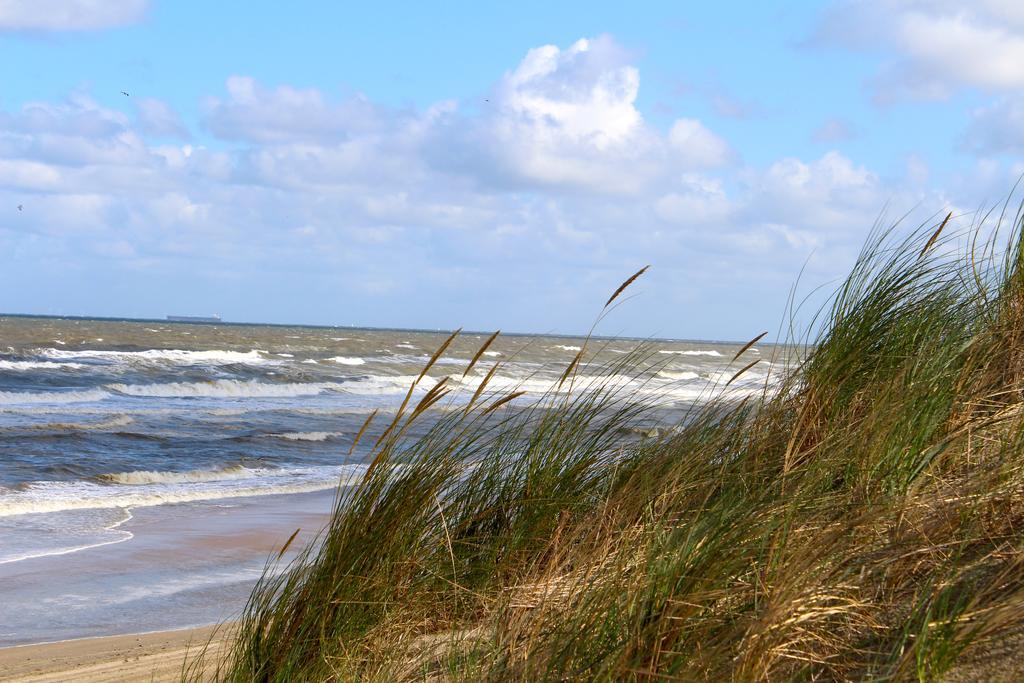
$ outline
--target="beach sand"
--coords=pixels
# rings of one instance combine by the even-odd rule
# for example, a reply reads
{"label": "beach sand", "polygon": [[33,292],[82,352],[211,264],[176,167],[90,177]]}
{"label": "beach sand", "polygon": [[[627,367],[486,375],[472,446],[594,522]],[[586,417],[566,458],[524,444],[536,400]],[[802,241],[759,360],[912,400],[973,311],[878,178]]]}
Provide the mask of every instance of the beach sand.
{"label": "beach sand", "polygon": [[[105,683],[136,681],[180,681],[183,663],[188,653],[194,653],[208,642],[215,627],[199,628],[134,635],[123,635],[80,639],[53,643],[21,646],[0,649],[0,681],[64,682]],[[223,641],[216,638],[210,645],[213,655],[208,661],[214,661]]]}
{"label": "beach sand", "polygon": [[268,557],[273,556],[297,527],[303,530],[292,546],[296,549],[311,541],[329,517],[334,491],[314,493],[231,500],[231,507],[195,504],[139,508],[124,527],[135,535],[129,541],[74,553],[0,565],[0,681],[179,681],[187,649],[205,646],[214,628],[203,624],[230,622],[238,616]]}

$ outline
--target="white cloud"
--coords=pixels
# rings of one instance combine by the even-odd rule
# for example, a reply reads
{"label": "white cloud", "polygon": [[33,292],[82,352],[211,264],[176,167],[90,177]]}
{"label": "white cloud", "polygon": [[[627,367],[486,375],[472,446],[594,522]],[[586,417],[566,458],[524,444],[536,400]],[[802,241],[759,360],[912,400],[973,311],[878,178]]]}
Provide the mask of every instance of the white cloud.
{"label": "white cloud", "polygon": [[695,168],[714,167],[724,166],[733,160],[734,154],[728,144],[721,138],[709,130],[699,121],[695,119],[677,119],[669,131],[669,141],[674,150],[678,152],[680,161],[686,166]]}
{"label": "white cloud", "polygon": [[1024,97],[1004,97],[989,105],[979,108],[972,112],[971,121],[962,139],[962,143],[965,148],[980,155],[1005,154],[1024,154]]}
{"label": "white cloud", "polygon": [[819,39],[860,49],[887,51],[891,56],[876,77],[876,96],[883,101],[906,97],[917,99],[945,99],[960,88],[971,87],[993,92],[1012,90],[1024,86],[1024,14],[1018,1],[984,0],[968,3],[951,0],[884,0],[879,2],[848,1],[840,3],[827,13],[819,29]]}
{"label": "white cloud", "polygon": [[463,177],[463,182],[499,187],[634,193],[668,171],[724,165],[734,159],[728,145],[696,119],[679,120],[671,134],[672,152],[663,135],[649,125],[635,106],[640,74],[628,61],[630,55],[606,35],[592,40],[580,40],[564,50],[552,45],[531,49],[520,63],[496,83],[480,116],[462,112],[454,102],[442,102],[422,112],[379,106],[357,92],[335,103],[319,90],[281,86],[268,89],[247,76],[228,78],[226,98],[209,98],[204,102],[206,128],[220,137],[254,144],[243,170],[263,182],[321,183],[382,181],[400,176],[407,178],[429,172],[425,165]]}
{"label": "white cloud", "polygon": [[187,139],[191,136],[177,112],[172,109],[168,104],[160,100],[152,98],[142,98],[135,101],[139,125],[142,131],[148,135],[183,139]]}
{"label": "white cloud", "polygon": [[735,209],[724,187],[724,183],[720,180],[697,174],[684,174],[677,186],[655,201],[655,211],[659,218],[672,224],[710,226],[731,222],[731,215]]}
{"label": "white cloud", "polygon": [[320,91],[310,88],[302,89],[284,85],[272,89],[263,87],[250,77],[232,76],[226,80],[227,98],[208,97],[204,103],[206,115],[205,124],[213,133],[225,139],[264,143],[311,141],[319,143],[350,139],[354,136],[393,128],[395,118],[401,118],[401,113],[377,106],[361,95],[355,95],[338,104],[331,104]]}
{"label": "white cloud", "polygon": [[863,230],[868,215],[881,209],[889,193],[878,177],[863,166],[856,166],[851,160],[837,152],[832,151],[809,163],[796,158],[785,158],[770,165],[755,181],[764,199],[761,205],[770,219],[784,219],[788,224],[802,226],[812,230],[835,233],[842,230]]}
{"label": "white cloud", "polygon": [[961,148],[981,156],[1020,153],[1024,148],[1024,57],[1024,3],[1014,0],[978,0],[968,3],[952,0],[884,0],[880,2],[857,2],[847,0],[827,12],[819,29],[819,38],[858,49],[880,51],[886,56],[873,82],[877,102],[889,102],[900,99],[944,100],[968,88],[993,97],[990,101],[970,112],[970,122],[960,141]]}
{"label": "white cloud", "polygon": [[609,37],[592,40],[581,39],[564,51],[552,45],[530,50],[519,66],[504,78],[498,89],[502,110],[508,117],[530,127],[532,133],[550,141],[563,141],[591,146],[599,150],[606,150],[631,141],[641,132],[642,118],[635,106],[639,85],[639,73],[635,67],[620,63],[625,56]]}
{"label": "white cloud", "polygon": [[[55,263],[49,277],[67,278],[88,264],[97,272],[146,269],[148,281],[221,298],[237,290],[234,307],[274,307],[296,317],[321,322],[334,301],[349,323],[509,325],[537,329],[582,329],[590,323],[594,290],[652,260],[665,286],[726,288],[723,301],[693,304],[692,313],[718,317],[722,306],[736,305],[737,320],[763,320],[777,312],[748,290],[780,287],[778,301],[812,249],[812,271],[833,276],[861,240],[885,201],[895,196],[906,207],[926,197],[899,179],[884,179],[834,150],[814,159],[787,158],[761,166],[744,166],[728,143],[696,118],[679,118],[663,130],[646,121],[635,105],[641,78],[629,55],[607,36],[562,47],[538,47],[494,83],[487,106],[465,108],[445,100],[425,109],[387,107],[357,93],[338,98],[315,89],[264,85],[248,77],[231,77],[222,93],[204,101],[204,127],[230,144],[212,150],[190,140],[177,114],[161,101],[139,100],[135,118],[101,106],[80,92],[59,103],[33,103],[0,115],[0,235],[26,263]],[[425,316],[387,320],[387,310]],[[12,286],[19,270],[9,268],[0,281]],[[14,221],[1,208],[25,204]]]}
{"label": "white cloud", "polygon": [[734,159],[729,146],[699,121],[683,118],[668,138],[646,121],[635,105],[640,83],[638,70],[629,61],[631,56],[609,37],[603,36],[590,40],[580,40],[564,50],[552,45],[531,49],[519,65],[504,76],[493,89],[482,118],[470,122],[453,110],[442,116],[430,139],[435,157],[443,165],[460,172],[470,170],[503,186],[635,194],[669,172],[724,165]]}
{"label": "white cloud", "polygon": [[39,31],[48,32],[96,30],[117,27],[136,23],[144,17],[149,3],[145,0],[0,0],[0,31]]}
{"label": "white cloud", "polygon": [[610,191],[636,191],[658,164],[651,151],[657,144],[654,133],[648,128],[635,104],[639,86],[639,72],[627,62],[629,56],[609,37],[581,40],[564,50],[552,45],[531,49],[519,65],[500,80],[491,98],[493,105],[475,132],[475,140],[484,146],[490,162],[515,181],[548,185],[571,186]]}

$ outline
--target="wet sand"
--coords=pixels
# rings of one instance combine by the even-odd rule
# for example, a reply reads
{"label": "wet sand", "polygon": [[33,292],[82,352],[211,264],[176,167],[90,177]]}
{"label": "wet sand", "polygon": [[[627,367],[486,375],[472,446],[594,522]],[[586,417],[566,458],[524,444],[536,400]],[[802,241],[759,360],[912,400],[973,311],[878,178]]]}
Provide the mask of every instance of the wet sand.
{"label": "wet sand", "polygon": [[224,641],[220,639],[223,631],[214,634],[214,627],[144,634],[82,639],[37,645],[29,645],[0,649],[0,681],[60,682],[73,680],[85,683],[143,681],[175,681],[180,680],[186,658],[195,654],[209,642],[206,661],[216,661]]}
{"label": "wet sand", "polygon": [[[298,527],[302,529],[284,561],[312,539],[327,521],[335,491],[316,493],[264,496],[213,503],[192,503],[135,509],[131,520],[121,527],[134,535],[127,541],[64,555],[36,558],[0,565],[0,647],[106,636],[147,639],[151,636],[119,636],[200,627],[233,620],[239,615],[253,586],[272,557]],[[58,643],[39,652],[61,652],[63,647],[82,648]],[[120,652],[124,645],[119,641],[112,646]],[[5,660],[0,660],[0,672],[6,672]],[[170,647],[176,640],[160,644]]]}

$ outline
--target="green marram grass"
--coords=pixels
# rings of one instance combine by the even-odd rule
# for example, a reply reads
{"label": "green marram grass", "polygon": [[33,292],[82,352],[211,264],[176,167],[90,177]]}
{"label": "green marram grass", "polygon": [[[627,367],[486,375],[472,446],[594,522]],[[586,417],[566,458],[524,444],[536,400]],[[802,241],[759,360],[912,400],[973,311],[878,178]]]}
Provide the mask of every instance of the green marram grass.
{"label": "green marram grass", "polygon": [[[591,341],[566,370],[561,389],[528,407],[484,386],[468,406],[450,401],[444,382],[388,419],[376,415],[361,435],[374,463],[361,483],[339,489],[332,519],[319,538],[286,567],[270,566],[233,629],[227,656],[212,665],[198,656],[187,669],[231,681],[730,680],[963,680],[1013,664],[998,654],[1024,632],[1024,258],[1019,215],[987,216],[956,233],[947,218],[898,238],[899,229],[875,230],[853,268],[803,337],[790,333],[787,369],[762,395],[736,402],[720,391],[657,438],[637,439],[629,430],[657,407],[617,381],[654,361],[651,348],[594,368]],[[442,416],[421,437],[409,437],[409,428],[431,408]]]}

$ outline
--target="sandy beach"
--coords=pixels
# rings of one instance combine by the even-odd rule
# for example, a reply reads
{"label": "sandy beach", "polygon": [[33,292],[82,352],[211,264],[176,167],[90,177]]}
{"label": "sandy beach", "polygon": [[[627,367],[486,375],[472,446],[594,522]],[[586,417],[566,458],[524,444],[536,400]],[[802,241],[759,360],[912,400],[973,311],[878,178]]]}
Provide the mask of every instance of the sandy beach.
{"label": "sandy beach", "polygon": [[[0,681],[30,681],[42,683],[74,680],[88,683],[132,681],[179,681],[186,655],[205,645],[214,633],[214,627],[199,628],[134,635],[124,635],[80,639],[44,644],[20,646],[0,649]],[[211,646],[215,652],[221,641],[213,640]]]}
{"label": "sandy beach", "polygon": [[[217,627],[190,625],[222,623],[236,616],[264,562],[298,526],[304,528],[295,547],[311,540],[326,518],[334,492],[238,500],[228,509],[197,504],[138,510],[127,527],[134,535],[128,542],[69,554],[0,565],[0,622],[4,625],[0,651],[0,681],[179,681],[186,655],[209,643]],[[56,642],[42,642],[46,633],[67,638]],[[217,648],[225,631],[221,628],[212,646]]]}
{"label": "sandy beach", "polygon": [[[43,557],[0,565],[0,647],[27,646],[48,642],[85,643],[82,639],[132,633],[174,632],[234,620],[269,558],[273,556],[297,527],[302,529],[285,559],[312,539],[327,519],[334,493],[325,492],[234,500],[229,507],[197,503],[138,509],[123,527],[133,535],[125,542],[52,557]],[[66,645],[76,651],[82,645]]]}

